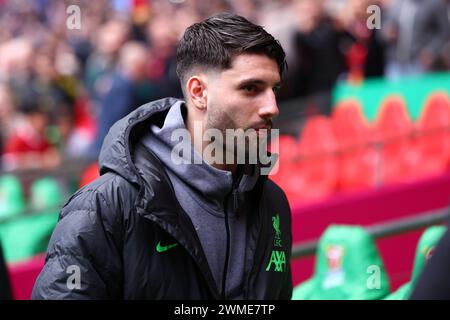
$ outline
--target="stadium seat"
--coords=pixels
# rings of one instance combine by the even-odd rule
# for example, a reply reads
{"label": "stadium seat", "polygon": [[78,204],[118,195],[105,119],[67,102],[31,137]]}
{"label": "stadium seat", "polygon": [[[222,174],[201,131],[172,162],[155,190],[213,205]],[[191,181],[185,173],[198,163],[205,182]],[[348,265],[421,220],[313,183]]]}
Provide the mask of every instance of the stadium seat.
{"label": "stadium seat", "polygon": [[[273,153],[277,153],[279,155],[278,159],[279,169],[284,169],[295,161],[298,156],[298,142],[293,136],[287,135],[280,135],[278,141],[278,145],[272,142],[269,147],[269,151]],[[274,173],[273,177],[277,176]],[[278,149],[277,151],[276,146]]]}
{"label": "stadium seat", "polygon": [[279,161],[283,163],[288,163],[293,162],[298,155],[298,142],[293,136],[287,135],[280,135],[278,145],[279,143]]}
{"label": "stadium seat", "polygon": [[359,103],[355,100],[343,100],[335,106],[331,117],[331,121],[338,145],[338,174],[338,188],[341,190],[351,190],[364,188],[376,185],[379,179],[379,171],[381,159],[381,155],[373,146],[369,145],[371,138],[371,132],[367,120],[363,114]]}
{"label": "stadium seat", "polygon": [[88,184],[93,181],[99,177],[99,166],[97,162],[94,163],[88,166],[82,174],[79,187],[81,188],[82,187]]}
{"label": "stadium seat", "polygon": [[[274,146],[273,142],[270,146],[270,152],[276,152],[279,154],[278,163],[278,171],[275,173],[271,172],[270,179],[277,183],[282,189],[286,189],[284,185],[288,177],[291,173],[293,163],[298,156],[298,143],[296,139],[292,136],[288,135],[280,135],[278,142],[278,151],[274,150]],[[284,191],[287,192],[287,190]]]}
{"label": "stadium seat", "polygon": [[20,214],[25,208],[25,204],[22,185],[18,178],[12,175],[5,175],[0,177],[0,219],[5,218],[11,217]]}
{"label": "stadium seat", "polygon": [[419,240],[415,255],[414,264],[411,280],[392,293],[385,298],[388,300],[404,300],[408,299],[414,286],[424,267],[426,262],[431,256],[434,248],[441,238],[446,231],[446,227],[442,226],[433,226],[426,229]]}
{"label": "stadium seat", "polygon": [[308,119],[305,124],[298,146],[298,150],[299,160],[294,162],[289,168],[289,174],[284,177],[283,186],[291,203],[296,203],[317,200],[333,193],[336,189],[337,175],[337,171],[335,155],[336,147],[336,142],[329,118],[322,116],[315,116]]}
{"label": "stadium seat", "polygon": [[361,106],[357,100],[349,99],[340,101],[334,108],[331,117],[332,124],[339,148],[352,148],[361,146],[366,144],[366,137],[368,130],[368,124],[361,110]]}
{"label": "stadium seat", "polygon": [[418,140],[418,146],[422,160],[418,169],[421,176],[427,176],[441,173],[448,169],[450,161],[450,100],[448,96],[445,92],[437,92],[430,95],[425,104],[421,114],[417,122]]}
{"label": "stadium seat", "polygon": [[37,180],[32,184],[31,189],[31,202],[30,204],[32,209],[41,211],[39,213],[58,213],[58,206],[62,204],[63,199],[63,195],[60,187],[58,182],[54,179],[49,177],[45,177]]}
{"label": "stadium seat", "polygon": [[31,187],[31,203],[30,208],[37,211],[36,213],[20,216],[9,220],[0,225],[0,234],[4,247],[5,259],[9,262],[14,262],[21,261],[35,255],[46,251],[49,240],[58,218],[59,207],[63,199],[61,190],[58,183],[54,180],[50,178],[43,178],[34,182]]}
{"label": "stadium seat", "polygon": [[377,136],[376,141],[383,144],[382,153],[381,176],[384,183],[394,183],[409,180],[415,177],[415,171],[420,163],[420,155],[416,144],[413,138],[414,126],[407,111],[405,103],[402,97],[395,95],[391,95],[385,99],[381,106],[380,111],[374,123],[374,128]]}
{"label": "stadium seat", "polygon": [[389,292],[389,281],[374,241],[364,228],[358,226],[336,225],[330,225],[320,238],[316,254],[315,269],[313,277],[297,286],[294,290],[292,300],[298,300],[374,300],[384,298]]}

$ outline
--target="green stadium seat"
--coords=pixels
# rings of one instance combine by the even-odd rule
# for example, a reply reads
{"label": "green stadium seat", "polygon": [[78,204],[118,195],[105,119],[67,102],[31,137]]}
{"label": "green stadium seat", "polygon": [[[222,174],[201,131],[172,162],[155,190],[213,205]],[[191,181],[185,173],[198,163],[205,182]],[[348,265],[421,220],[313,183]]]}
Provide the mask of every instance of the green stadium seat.
{"label": "green stadium seat", "polygon": [[375,244],[372,238],[363,227],[342,225],[331,225],[320,238],[316,254],[315,271],[313,277],[297,286],[294,290],[292,300],[372,300],[381,299],[389,293],[389,281],[382,262]]}
{"label": "green stadium seat", "polygon": [[5,175],[0,177],[0,219],[7,218],[20,214],[25,208],[25,203],[23,193],[23,189],[21,184],[18,178],[12,175]]}
{"label": "green stadium seat", "polygon": [[58,219],[58,206],[62,204],[63,196],[58,183],[54,180],[50,178],[43,178],[34,182],[31,187],[31,201],[30,208],[38,211],[33,214],[20,216],[6,221],[0,225],[0,234],[4,247],[5,260],[10,263],[27,259],[35,255],[46,251],[49,240]]}
{"label": "green stadium seat", "polygon": [[389,300],[404,300],[408,299],[415,284],[423,269],[426,262],[431,256],[434,248],[445,232],[447,227],[441,226],[433,226],[426,229],[420,239],[417,246],[412,275],[411,280],[389,295],[384,299]]}
{"label": "green stadium seat", "polygon": [[57,212],[59,211],[57,207],[62,203],[63,199],[63,195],[60,187],[57,181],[52,178],[47,177],[36,180],[31,187],[31,196],[30,203],[31,207],[35,210],[42,210],[51,209],[53,210],[48,210],[48,213],[53,212]]}

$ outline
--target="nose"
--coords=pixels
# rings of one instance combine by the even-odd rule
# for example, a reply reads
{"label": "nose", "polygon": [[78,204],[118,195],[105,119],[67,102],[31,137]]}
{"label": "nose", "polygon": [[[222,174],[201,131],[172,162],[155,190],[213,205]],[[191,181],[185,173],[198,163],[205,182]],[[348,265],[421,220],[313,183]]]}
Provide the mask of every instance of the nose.
{"label": "nose", "polygon": [[279,110],[276,99],[275,93],[270,89],[264,97],[264,101],[262,102],[262,106],[259,110],[259,113],[260,117],[267,119],[271,119],[278,116],[279,114]]}

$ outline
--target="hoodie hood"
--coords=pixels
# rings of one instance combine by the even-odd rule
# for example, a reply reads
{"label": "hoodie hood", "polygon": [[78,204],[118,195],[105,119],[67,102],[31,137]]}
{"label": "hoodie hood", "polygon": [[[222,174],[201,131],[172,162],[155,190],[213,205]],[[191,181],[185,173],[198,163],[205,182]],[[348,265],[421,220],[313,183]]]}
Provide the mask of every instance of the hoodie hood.
{"label": "hoodie hood", "polygon": [[166,113],[175,102],[179,101],[174,98],[166,98],[143,105],[114,124],[109,131],[104,140],[99,157],[100,175],[109,171],[113,171],[132,183],[136,184],[140,183],[139,175],[137,169],[132,160],[132,146],[135,142],[136,137],[146,125],[149,118],[159,113]]}
{"label": "hoodie hood", "polygon": [[140,142],[142,137],[148,129],[149,123],[160,121],[166,114],[172,105],[179,100],[173,98],[166,98],[143,105],[128,115],[117,122],[112,126],[104,140],[99,158],[100,175],[111,171],[120,176],[138,188],[139,192],[136,204],[137,211],[143,216],[155,221],[163,215],[165,222],[174,225],[179,218],[173,210],[173,204],[162,207],[161,203],[168,203],[167,199],[173,198],[174,194],[167,176],[165,174],[161,163],[155,155],[145,149]]}

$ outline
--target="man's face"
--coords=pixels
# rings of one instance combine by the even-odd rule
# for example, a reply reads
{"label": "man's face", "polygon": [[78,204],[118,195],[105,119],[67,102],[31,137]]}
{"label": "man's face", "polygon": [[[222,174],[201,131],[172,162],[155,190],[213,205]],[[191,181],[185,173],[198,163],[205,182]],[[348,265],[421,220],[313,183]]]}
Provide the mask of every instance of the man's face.
{"label": "man's face", "polygon": [[41,134],[45,134],[46,129],[48,124],[48,116],[47,114],[43,112],[37,111],[38,112],[33,112],[29,114],[28,118],[31,124],[35,130]]}
{"label": "man's face", "polygon": [[208,78],[207,93],[206,129],[216,128],[225,133],[225,129],[242,129],[246,130],[251,129],[267,129],[267,132],[272,128],[272,119],[277,116],[279,112],[276,100],[276,94],[280,86],[280,78],[279,69],[276,61],[263,54],[250,54],[246,53],[237,56],[233,59],[232,68],[218,72],[215,76]]}

